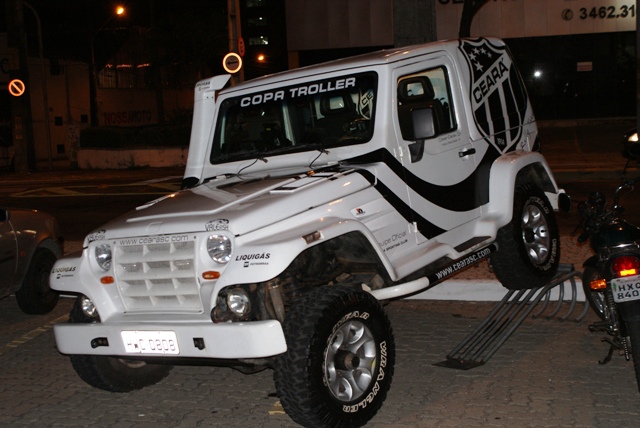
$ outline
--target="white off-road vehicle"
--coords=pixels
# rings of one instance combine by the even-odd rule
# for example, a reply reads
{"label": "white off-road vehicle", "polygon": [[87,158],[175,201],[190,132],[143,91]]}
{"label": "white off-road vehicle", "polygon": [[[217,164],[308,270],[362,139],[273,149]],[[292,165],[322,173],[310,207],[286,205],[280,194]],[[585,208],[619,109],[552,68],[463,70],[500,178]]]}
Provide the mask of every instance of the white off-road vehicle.
{"label": "white off-road vehicle", "polygon": [[553,277],[559,262],[559,237],[553,211],[566,201],[539,149],[536,122],[523,84],[504,42],[495,39],[449,41],[383,51],[272,75],[227,88],[230,76],[216,76],[196,84],[192,134],[183,190],[149,203],[87,235],[81,255],[58,261],[50,279],[53,289],[79,295],[68,323],[54,326],[58,349],[69,356],[80,377],[95,387],[111,391],[131,391],[162,380],[173,364],[198,362],[227,364],[248,369],[273,367],[277,393],[286,412],[298,423],[310,426],[363,426],[382,405],[392,381],[395,356],[394,336],[381,302],[418,293],[488,256],[498,279],[509,289],[538,287]]}

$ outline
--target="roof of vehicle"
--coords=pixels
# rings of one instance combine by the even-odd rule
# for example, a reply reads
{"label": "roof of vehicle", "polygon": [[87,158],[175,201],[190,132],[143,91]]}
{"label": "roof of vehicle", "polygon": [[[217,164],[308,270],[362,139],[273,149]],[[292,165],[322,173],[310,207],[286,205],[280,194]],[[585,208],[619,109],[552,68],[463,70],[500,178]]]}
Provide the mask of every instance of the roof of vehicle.
{"label": "roof of vehicle", "polygon": [[363,67],[377,66],[406,60],[415,57],[439,51],[448,51],[453,52],[459,46],[459,40],[446,40],[397,48],[392,48],[345,58],[335,60],[323,63],[299,68],[261,77],[248,81],[227,89],[223,92],[229,93],[252,88],[257,88],[264,85],[287,81],[312,75],[319,75],[332,72]]}

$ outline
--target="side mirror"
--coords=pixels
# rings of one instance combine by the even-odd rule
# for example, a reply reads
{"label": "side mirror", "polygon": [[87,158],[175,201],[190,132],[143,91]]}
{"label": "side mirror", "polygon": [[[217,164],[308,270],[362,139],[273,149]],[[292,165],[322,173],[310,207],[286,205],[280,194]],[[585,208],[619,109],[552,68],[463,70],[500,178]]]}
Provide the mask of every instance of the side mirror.
{"label": "side mirror", "polygon": [[433,108],[427,107],[425,108],[420,108],[412,110],[412,122],[415,140],[422,140],[431,138],[437,135],[437,131],[434,110]]}
{"label": "side mirror", "polygon": [[412,164],[421,160],[424,152],[424,140],[436,136],[438,132],[435,119],[434,109],[429,107],[424,108],[418,108],[411,111],[411,116],[413,131],[413,136],[416,141],[408,146],[410,151]]}
{"label": "side mirror", "polygon": [[630,159],[639,160],[640,158],[640,143],[638,140],[638,134],[636,130],[632,130],[626,134],[623,139],[623,156]]}
{"label": "side mirror", "polygon": [[2,208],[0,208],[0,222],[4,222],[8,220],[8,212],[6,209]]}

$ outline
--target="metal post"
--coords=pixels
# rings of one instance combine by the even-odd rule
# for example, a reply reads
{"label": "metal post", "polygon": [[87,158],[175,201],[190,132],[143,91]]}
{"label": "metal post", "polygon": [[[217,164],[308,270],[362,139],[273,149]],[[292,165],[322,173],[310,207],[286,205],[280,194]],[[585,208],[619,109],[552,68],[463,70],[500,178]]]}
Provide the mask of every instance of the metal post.
{"label": "metal post", "polygon": [[[232,52],[239,53],[238,45],[238,41],[241,36],[241,28],[240,7],[239,0],[227,0],[228,16],[229,46],[229,51]],[[239,72],[233,75],[231,80],[232,84],[237,84],[244,81],[244,70],[242,67]]]}
{"label": "metal post", "polygon": [[53,167],[52,162],[52,152],[50,130],[50,128],[48,98],[47,81],[47,70],[44,59],[43,52],[43,45],[41,23],[39,15],[35,9],[29,4],[23,1],[23,5],[29,9],[35,16],[37,24],[39,47],[39,55],[42,71],[43,110],[43,116],[45,132],[45,136],[48,152],[48,162],[50,171]]}

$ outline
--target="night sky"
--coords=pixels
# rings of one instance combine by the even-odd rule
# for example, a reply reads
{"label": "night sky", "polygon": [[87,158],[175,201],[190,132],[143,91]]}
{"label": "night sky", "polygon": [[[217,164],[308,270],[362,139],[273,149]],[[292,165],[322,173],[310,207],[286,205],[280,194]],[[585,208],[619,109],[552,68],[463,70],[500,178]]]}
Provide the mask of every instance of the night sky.
{"label": "night sky", "polygon": [[[97,62],[104,60],[127,38],[127,32],[136,27],[139,31],[153,31],[158,43],[177,42],[183,43],[182,50],[197,50],[202,42],[219,46],[213,50],[224,49],[228,43],[226,39],[226,0],[182,0],[178,1],[160,0],[132,0],[119,2],[111,0],[29,0],[26,2],[34,8],[40,17],[45,58],[51,58],[81,60],[87,62],[91,61],[91,37],[93,37]],[[37,24],[33,13],[25,6],[24,20],[30,54],[37,57],[38,49]],[[3,0],[0,12],[0,31],[6,31],[6,2]],[[117,5],[123,5],[126,9],[125,16],[116,16],[114,11]]]}

